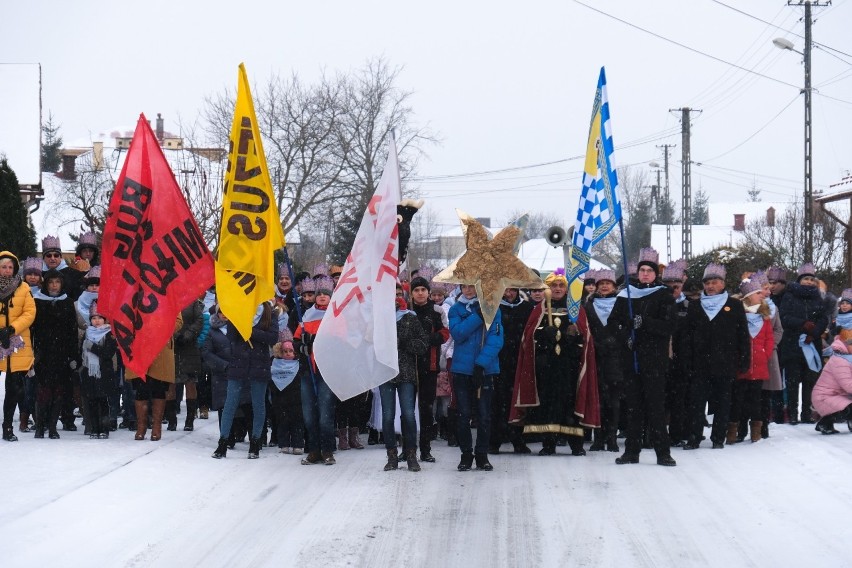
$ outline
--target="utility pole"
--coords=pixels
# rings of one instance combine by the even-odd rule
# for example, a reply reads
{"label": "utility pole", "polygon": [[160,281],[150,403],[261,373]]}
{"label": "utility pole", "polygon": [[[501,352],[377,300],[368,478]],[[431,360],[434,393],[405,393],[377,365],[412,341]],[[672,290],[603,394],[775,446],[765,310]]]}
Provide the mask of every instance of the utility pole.
{"label": "utility pole", "polygon": [[690,131],[690,115],[693,111],[700,114],[701,110],[685,107],[678,109],[670,109],[670,112],[681,111],[682,137],[682,217],[681,221],[682,227],[682,256],[687,262],[692,258],[692,243],[691,172]]}
{"label": "utility pole", "polygon": [[666,238],[667,252],[666,257],[668,262],[672,262],[671,245],[671,226],[673,211],[669,209],[671,203],[670,199],[669,172],[669,148],[675,147],[675,145],[669,144],[656,146],[664,149],[664,173],[665,177],[664,196],[664,202],[667,209],[666,226]]}
{"label": "utility pole", "polygon": [[812,37],[812,7],[824,7],[831,4],[831,0],[822,1],[818,0],[788,0],[788,6],[804,6],[805,42],[802,54],[804,62],[804,86],[803,91],[805,104],[804,121],[804,223],[803,231],[804,235],[804,262],[813,262],[814,209],[813,202],[812,143],[812,106],[811,67]]}

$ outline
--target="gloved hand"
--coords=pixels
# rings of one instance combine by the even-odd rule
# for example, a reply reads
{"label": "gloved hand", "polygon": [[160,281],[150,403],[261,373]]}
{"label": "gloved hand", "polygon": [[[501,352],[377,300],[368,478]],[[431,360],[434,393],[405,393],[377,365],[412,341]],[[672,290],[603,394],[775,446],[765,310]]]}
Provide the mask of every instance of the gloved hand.
{"label": "gloved hand", "polygon": [[309,347],[313,345],[315,337],[315,335],[307,332],[304,332],[301,337],[301,342],[302,342],[304,346],[308,346]]}
{"label": "gloved hand", "polygon": [[473,378],[472,382],[475,389],[480,389],[484,381],[485,372],[483,367],[479,365],[474,365]]}
{"label": "gloved hand", "polygon": [[441,346],[444,342],[443,337],[440,333],[436,332],[431,334],[430,335],[429,340],[429,344],[433,346]]}
{"label": "gloved hand", "polygon": [[10,346],[10,341],[11,337],[15,334],[15,329],[10,326],[0,328],[0,344],[4,348],[8,349]]}
{"label": "gloved hand", "polygon": [[69,366],[71,370],[76,370],[78,365],[77,362],[77,361],[72,359],[69,363]]}
{"label": "gloved hand", "polygon": [[547,341],[551,344],[555,344],[557,341],[558,328],[554,326],[546,326],[543,330],[544,335]]}
{"label": "gloved hand", "polygon": [[807,321],[803,324],[802,328],[805,333],[810,334],[812,333],[815,328],[815,323],[811,321]]}
{"label": "gloved hand", "polygon": [[633,330],[637,330],[641,328],[643,324],[643,319],[641,315],[635,315],[633,319]]}

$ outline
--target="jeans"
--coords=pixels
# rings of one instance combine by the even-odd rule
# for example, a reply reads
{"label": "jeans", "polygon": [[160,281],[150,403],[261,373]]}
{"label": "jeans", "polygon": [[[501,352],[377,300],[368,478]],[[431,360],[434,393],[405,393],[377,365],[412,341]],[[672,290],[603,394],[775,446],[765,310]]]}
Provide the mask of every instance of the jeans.
{"label": "jeans", "polygon": [[491,406],[493,394],[494,375],[486,375],[479,390],[477,407],[478,419],[476,445],[474,449],[470,425],[472,399],[477,398],[477,390],[473,384],[473,376],[454,373],[453,378],[453,385],[457,401],[457,407],[459,416],[458,423],[458,441],[461,452],[469,452],[473,451],[478,454],[483,454],[487,453],[490,438],[491,420]]}
{"label": "jeans", "polygon": [[416,388],[414,383],[403,382],[395,384],[389,381],[379,386],[381,399],[383,432],[386,449],[392,449],[396,448],[394,421],[396,407],[395,392],[398,393],[402,418],[401,422],[403,439],[403,450],[417,449],[416,438],[416,425],[414,412]]}
{"label": "jeans", "polygon": [[336,444],[334,434],[336,397],[318,372],[313,372],[313,380],[310,372],[303,372],[301,379],[301,396],[306,438],[306,448],[308,452],[333,452]]}
{"label": "jeans", "polygon": [[[240,402],[240,392],[247,381],[228,380],[225,405],[222,414],[220,426],[220,438],[228,438],[237,408]],[[253,418],[251,438],[258,439],[262,432],[265,420],[265,405],[266,381],[248,381],[251,397]]]}

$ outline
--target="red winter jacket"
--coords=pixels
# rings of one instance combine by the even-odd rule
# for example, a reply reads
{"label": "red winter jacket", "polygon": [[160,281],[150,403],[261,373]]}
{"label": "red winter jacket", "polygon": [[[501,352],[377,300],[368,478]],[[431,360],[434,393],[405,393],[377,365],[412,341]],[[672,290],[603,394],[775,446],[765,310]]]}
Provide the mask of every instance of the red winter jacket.
{"label": "red winter jacket", "polygon": [[745,373],[738,374],[737,379],[758,380],[765,380],[769,379],[769,360],[773,353],[774,347],[774,338],[771,320],[764,319],[763,324],[757,336],[752,338],[751,342],[752,348],[751,365],[749,371]]}

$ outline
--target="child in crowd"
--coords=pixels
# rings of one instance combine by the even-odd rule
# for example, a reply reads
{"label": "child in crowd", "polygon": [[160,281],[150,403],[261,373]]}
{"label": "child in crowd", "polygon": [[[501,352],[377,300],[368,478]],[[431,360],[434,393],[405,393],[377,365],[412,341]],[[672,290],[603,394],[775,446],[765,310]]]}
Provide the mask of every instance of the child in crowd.
{"label": "child in crowd", "polygon": [[88,405],[88,419],[90,423],[90,439],[105,439],[109,437],[110,426],[109,405],[108,399],[114,392],[116,371],[114,358],[117,351],[117,343],[111,333],[111,327],[97,309],[97,301],[93,301],[89,310],[89,323],[82,346],[82,386]]}
{"label": "child in crowd", "polygon": [[272,407],[277,425],[277,442],[280,453],[299,455],[303,454],[304,448],[304,431],[301,401],[300,382],[295,380],[299,369],[299,364],[294,347],[292,334],[288,328],[284,328],[279,334],[279,341],[273,346],[272,377],[272,385],[270,389]]}

